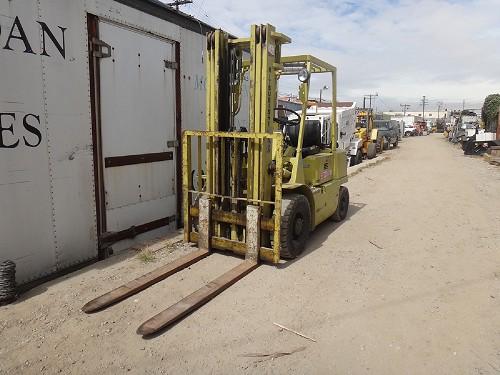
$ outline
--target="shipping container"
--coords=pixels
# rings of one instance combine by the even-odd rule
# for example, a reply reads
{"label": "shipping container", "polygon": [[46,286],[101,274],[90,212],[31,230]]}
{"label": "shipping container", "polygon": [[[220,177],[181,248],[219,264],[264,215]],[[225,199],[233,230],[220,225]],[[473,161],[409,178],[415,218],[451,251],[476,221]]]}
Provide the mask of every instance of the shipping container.
{"label": "shipping container", "polygon": [[213,29],[206,24],[152,0],[0,0],[0,261],[11,259],[17,263],[17,283],[27,283],[106,256],[111,251],[117,252],[130,246],[133,242],[166,234],[181,225],[181,171],[180,138],[183,129],[203,129],[205,116],[205,70],[204,63],[205,33]]}

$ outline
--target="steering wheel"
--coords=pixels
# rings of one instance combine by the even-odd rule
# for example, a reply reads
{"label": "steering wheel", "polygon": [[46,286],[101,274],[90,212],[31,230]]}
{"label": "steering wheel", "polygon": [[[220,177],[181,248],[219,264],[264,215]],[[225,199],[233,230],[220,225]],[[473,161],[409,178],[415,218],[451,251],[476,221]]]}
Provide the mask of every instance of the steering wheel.
{"label": "steering wheel", "polygon": [[281,108],[274,108],[275,112],[276,110],[281,111],[288,112],[296,116],[298,118],[289,120],[288,118],[286,119],[275,117],[274,116],[274,121],[281,125],[282,126],[292,126],[300,124],[301,120],[301,117],[297,112],[287,108],[279,107]]}

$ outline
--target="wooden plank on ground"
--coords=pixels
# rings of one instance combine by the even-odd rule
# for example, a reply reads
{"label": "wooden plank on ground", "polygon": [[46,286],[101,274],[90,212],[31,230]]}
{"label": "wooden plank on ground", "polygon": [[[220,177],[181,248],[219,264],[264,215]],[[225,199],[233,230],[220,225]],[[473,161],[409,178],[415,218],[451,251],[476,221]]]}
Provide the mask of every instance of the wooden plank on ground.
{"label": "wooden plank on ground", "polygon": [[89,302],[82,307],[82,310],[86,313],[92,313],[102,309],[125,299],[172,275],[204,258],[210,254],[210,252],[205,250],[198,250],[182,257],[176,260],[158,268],[127,283]]}
{"label": "wooden plank on ground", "polygon": [[217,278],[196,291],[145,322],[138,328],[137,333],[146,336],[152,335],[174,323],[206,303],[249,273],[253,270],[258,267],[259,263],[249,260],[245,260],[240,264]]}

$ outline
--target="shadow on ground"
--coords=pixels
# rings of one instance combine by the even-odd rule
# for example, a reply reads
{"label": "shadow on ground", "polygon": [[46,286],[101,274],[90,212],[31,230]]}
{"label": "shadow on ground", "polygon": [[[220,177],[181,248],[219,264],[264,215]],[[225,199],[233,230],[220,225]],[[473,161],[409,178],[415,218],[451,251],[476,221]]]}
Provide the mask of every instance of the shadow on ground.
{"label": "shadow on ground", "polygon": [[317,249],[322,247],[327,238],[345,223],[348,221],[362,209],[367,205],[364,203],[351,203],[349,204],[349,208],[347,216],[342,222],[335,222],[328,220],[318,225],[314,231],[311,234],[308,241],[308,245],[304,251],[300,256],[295,259],[287,261],[288,262],[278,264],[276,268],[284,269],[292,265],[296,262],[306,257]]}

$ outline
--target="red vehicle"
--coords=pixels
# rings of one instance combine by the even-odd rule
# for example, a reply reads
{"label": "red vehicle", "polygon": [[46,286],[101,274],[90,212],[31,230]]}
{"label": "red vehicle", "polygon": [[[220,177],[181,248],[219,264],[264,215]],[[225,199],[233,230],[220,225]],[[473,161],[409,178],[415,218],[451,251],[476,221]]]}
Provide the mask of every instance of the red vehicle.
{"label": "red vehicle", "polygon": [[414,123],[415,129],[415,135],[419,136],[426,135],[428,134],[427,127],[427,125],[425,121],[417,121]]}

